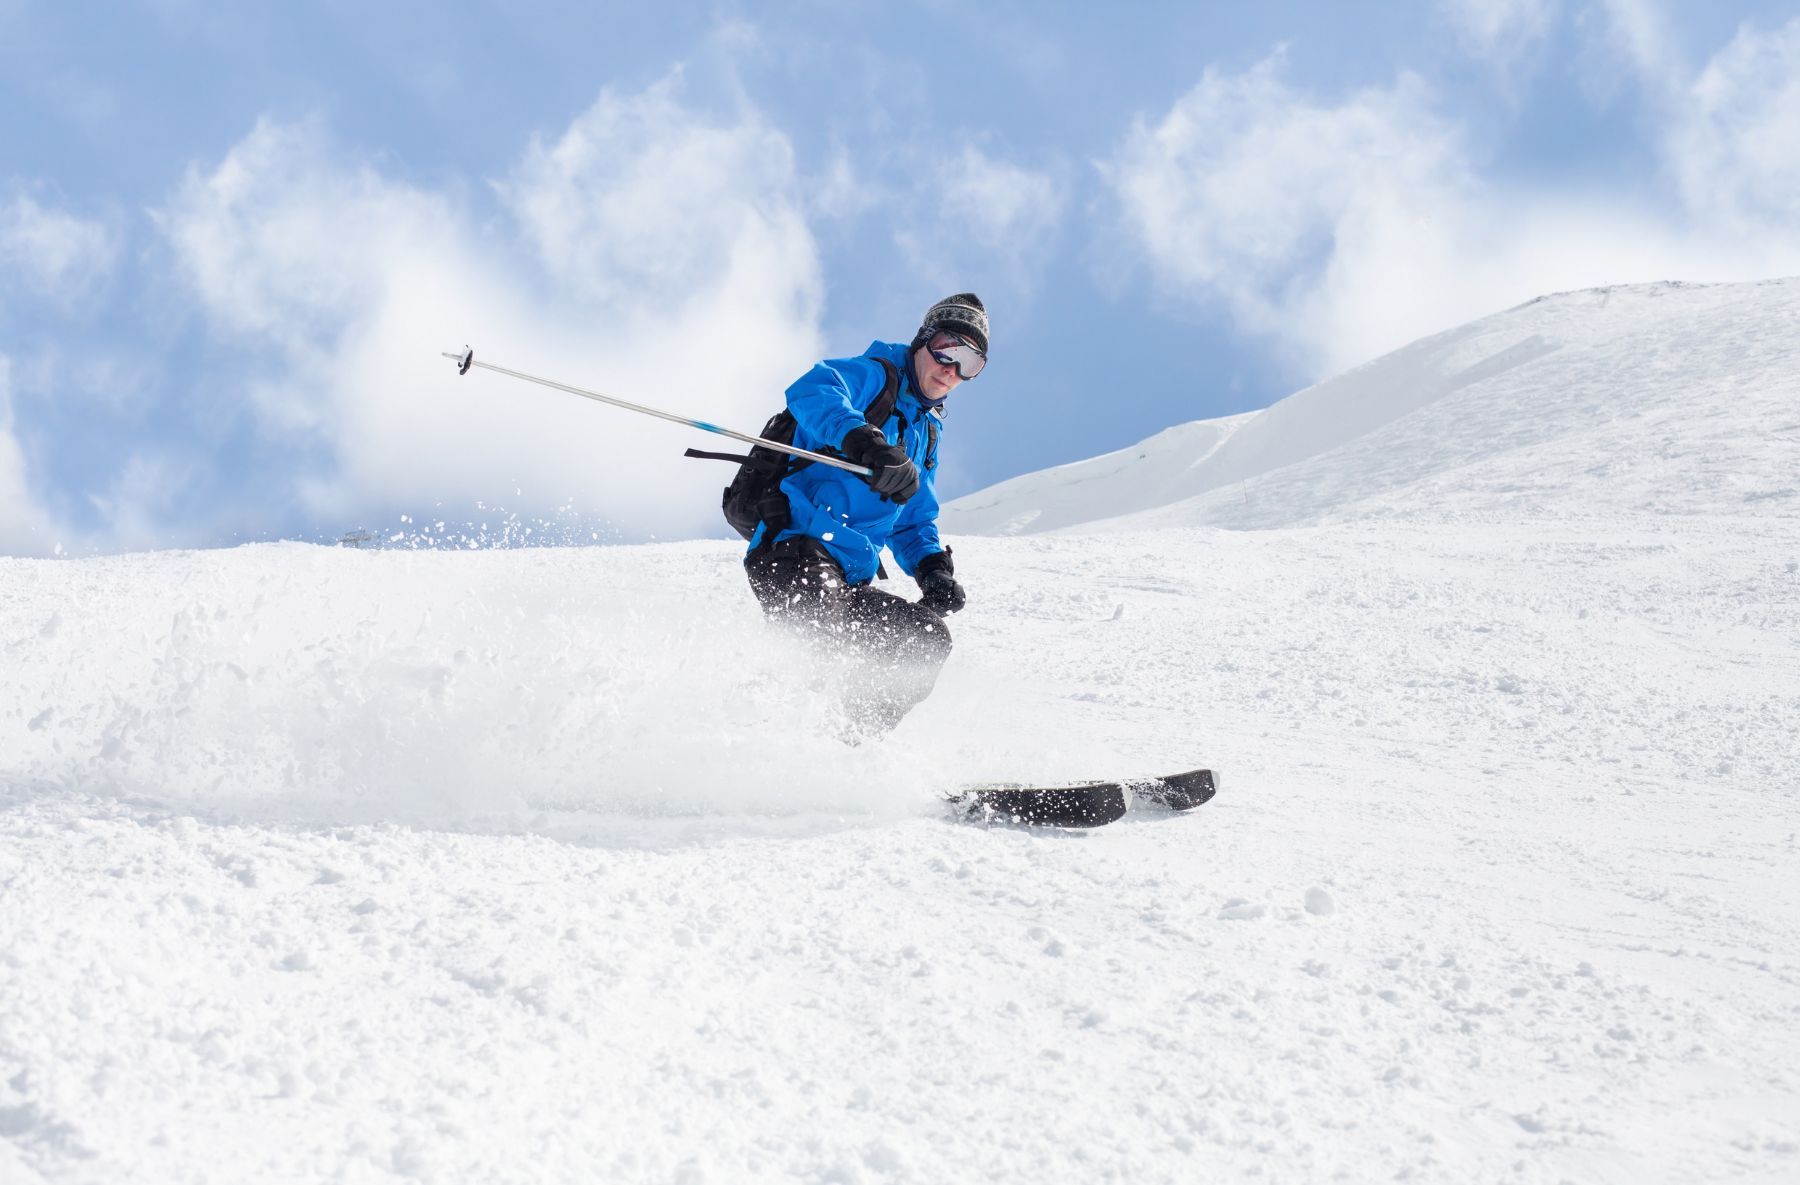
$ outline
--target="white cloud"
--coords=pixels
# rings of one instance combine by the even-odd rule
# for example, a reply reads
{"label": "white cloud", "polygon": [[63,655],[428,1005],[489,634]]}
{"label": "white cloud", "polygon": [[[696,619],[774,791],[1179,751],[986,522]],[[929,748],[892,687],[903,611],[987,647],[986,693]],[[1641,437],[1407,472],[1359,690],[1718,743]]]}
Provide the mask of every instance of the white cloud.
{"label": "white cloud", "polygon": [[1665,172],[1672,182],[1673,193],[1691,224],[1717,239],[1768,251],[1771,268],[1791,267],[1800,247],[1800,17],[1768,31],[1747,24],[1700,69],[1690,68],[1665,6],[1654,0],[1595,0],[1610,47],[1628,64],[1644,94]]}
{"label": "white cloud", "polygon": [[19,191],[8,202],[0,203],[0,299],[12,289],[16,297],[42,298],[65,307],[75,306],[98,292],[111,276],[118,254],[118,236],[103,222],[85,219],[41,205],[28,193]]}
{"label": "white cloud", "polygon": [[[1302,379],[1320,378],[1423,336],[1546,292],[1605,284],[1674,278],[1715,280],[1755,278],[1800,268],[1800,243],[1790,231],[1772,240],[1737,221],[1689,219],[1635,193],[1568,191],[1499,185],[1479,178],[1457,127],[1435,113],[1433,94],[1411,77],[1328,104],[1286,84],[1279,55],[1238,76],[1210,72],[1159,121],[1137,124],[1103,169],[1121,206],[1121,226],[1162,288],[1178,296],[1222,305],[1241,328],[1276,342]],[[1779,195],[1784,157],[1723,149],[1752,183],[1732,191]],[[1762,48],[1755,68],[1729,74],[1757,96],[1750,106],[1766,115],[1779,58]],[[1771,131],[1745,136],[1751,143],[1780,138],[1781,119],[1738,119],[1734,126]]]}
{"label": "white cloud", "polygon": [[1493,65],[1504,74],[1509,74],[1546,40],[1559,6],[1559,0],[1439,0],[1439,6],[1469,52]]}
{"label": "white cloud", "polygon": [[1653,92],[1675,86],[1686,71],[1678,41],[1663,7],[1657,0],[1591,0],[1591,9],[1599,14],[1608,48],[1628,65],[1641,82]]}
{"label": "white cloud", "polygon": [[[1321,294],[1358,281],[1377,281],[1390,300],[1409,300],[1408,277],[1430,267],[1464,231],[1461,215],[1469,191],[1454,130],[1432,116],[1430,96],[1420,81],[1404,76],[1392,88],[1364,90],[1336,107],[1317,103],[1293,91],[1282,78],[1283,60],[1279,54],[1239,76],[1211,71],[1158,122],[1136,124],[1104,171],[1122,205],[1126,226],[1163,288],[1221,301],[1244,328],[1296,344],[1307,369],[1340,363],[1360,347],[1339,340],[1356,307],[1321,307]],[[1362,261],[1384,257],[1392,262],[1385,276],[1352,276]],[[1370,324],[1374,337],[1392,337]]]}
{"label": "white cloud", "polygon": [[1666,159],[1684,200],[1696,218],[1743,227],[1743,233],[1774,238],[1787,247],[1800,241],[1800,21],[1800,17],[1767,34],[1744,27],[1681,92],[1665,143]]}
{"label": "white cloud", "polygon": [[13,392],[19,403],[47,401],[66,407],[80,403],[93,414],[103,414],[117,424],[140,424],[155,412],[154,392],[161,377],[160,363],[150,352],[114,341],[67,341],[47,334],[33,351],[13,358]]}
{"label": "white cloud", "polygon": [[1674,186],[1673,195],[1693,222],[1720,238],[1748,243],[1753,238],[1771,246],[1779,259],[1800,244],[1800,17],[1767,31],[1745,23],[1728,43],[1698,70],[1691,67],[1666,5],[1658,0],[1589,0],[1601,44],[1627,66],[1642,92],[1664,168]]}
{"label": "white cloud", "polygon": [[108,548],[125,550],[170,545],[169,519],[176,501],[200,475],[198,466],[166,451],[139,450],[128,458],[103,494],[91,494],[88,500],[104,524]]}
{"label": "white cloud", "polygon": [[309,511],[325,520],[443,503],[452,514],[483,500],[540,513],[572,501],[633,531],[712,530],[725,469],[679,458],[699,434],[480,371],[460,379],[439,352],[472,343],[484,360],[733,426],[760,427],[788,382],[818,356],[819,265],[803,215],[788,142],[751,110],[713,119],[684,104],[678,77],[634,96],[608,91],[555,142],[531,145],[513,174],[496,184],[513,222],[486,226],[450,197],[408,185],[343,157],[318,125],[263,122],[213,171],[192,173],[160,219],[207,322],[220,335],[262,348],[270,361],[242,392],[269,436],[303,442],[330,462],[270,479],[295,487]]}
{"label": "white cloud", "polygon": [[179,267],[202,301],[213,327],[303,355],[390,296],[395,259],[432,253],[434,241],[449,249],[459,215],[444,198],[388,181],[369,167],[336,162],[321,127],[315,123],[283,124],[264,118],[209,175],[192,169],[173,204],[157,216],[176,252]]}
{"label": "white cloud", "polygon": [[813,180],[810,186],[810,209],[823,219],[844,222],[860,217],[881,203],[887,196],[870,177],[858,172],[849,152],[840,146],[834,153],[823,174]]}
{"label": "white cloud", "polygon": [[1028,290],[1061,222],[1067,201],[1067,185],[1052,172],[1030,169],[965,144],[954,158],[916,162],[911,170],[922,182],[907,203],[909,209],[928,211],[927,216],[900,220],[895,238],[919,272],[937,277],[939,288],[966,287],[972,280],[957,269],[967,267],[971,258],[991,260],[1015,289]]}
{"label": "white cloud", "polygon": [[644,301],[705,290],[735,265],[734,255],[745,250],[805,258],[812,243],[797,202],[793,151],[786,136],[753,115],[724,122],[709,121],[682,107],[678,79],[669,79],[636,96],[607,92],[554,143],[533,143],[512,178],[499,186],[546,269],[567,291],[629,311]]}
{"label": "white cloud", "polygon": [[41,555],[53,551],[58,542],[51,518],[32,498],[29,486],[26,459],[22,447],[14,434],[10,386],[10,362],[6,356],[0,354],[0,555]]}

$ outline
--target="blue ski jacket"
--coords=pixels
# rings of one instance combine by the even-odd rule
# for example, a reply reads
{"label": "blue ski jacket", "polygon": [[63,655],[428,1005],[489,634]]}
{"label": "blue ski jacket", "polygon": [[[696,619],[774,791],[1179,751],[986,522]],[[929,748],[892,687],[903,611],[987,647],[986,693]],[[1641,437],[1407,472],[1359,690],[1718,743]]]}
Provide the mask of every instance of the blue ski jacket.
{"label": "blue ski jacket", "polygon": [[[920,400],[911,370],[908,344],[874,342],[858,357],[821,361],[787,389],[786,402],[796,421],[794,444],[816,451],[838,450],[848,432],[865,424],[864,412],[885,386],[886,376],[879,357],[894,363],[901,380],[894,412],[882,429],[890,442],[902,445],[920,472],[920,490],[902,506],[882,498],[859,476],[822,464],[809,464],[781,482],[792,512],[790,522],[776,540],[804,535],[821,541],[841,566],[849,584],[863,584],[875,578],[883,546],[889,547],[903,571],[912,576],[925,556],[944,551],[936,524],[940,505],[935,490],[937,439],[941,434],[942,414]],[[760,525],[751,541],[751,551],[761,544],[768,526]]]}

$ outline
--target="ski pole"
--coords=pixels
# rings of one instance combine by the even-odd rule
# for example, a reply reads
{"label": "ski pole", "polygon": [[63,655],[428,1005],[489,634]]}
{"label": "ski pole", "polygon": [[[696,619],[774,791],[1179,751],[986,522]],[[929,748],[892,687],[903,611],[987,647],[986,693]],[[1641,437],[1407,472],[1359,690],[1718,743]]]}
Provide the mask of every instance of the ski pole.
{"label": "ski pole", "polygon": [[472,347],[461,353],[444,352],[441,356],[457,361],[459,374],[466,375],[472,367],[477,367],[628,410],[721,435],[786,454],[802,457],[865,477],[873,476],[872,469],[829,455],[739,432],[701,420],[691,418],[488,363],[475,360]]}

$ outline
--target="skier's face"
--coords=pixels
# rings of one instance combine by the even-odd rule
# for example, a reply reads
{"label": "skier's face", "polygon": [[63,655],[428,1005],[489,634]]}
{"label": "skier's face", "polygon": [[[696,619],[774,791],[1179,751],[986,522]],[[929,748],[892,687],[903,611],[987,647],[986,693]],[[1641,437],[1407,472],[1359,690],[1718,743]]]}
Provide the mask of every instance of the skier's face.
{"label": "skier's face", "polygon": [[[943,399],[963,381],[955,363],[938,363],[931,352],[938,346],[938,337],[916,348],[914,355],[914,368],[925,398],[932,401]],[[945,342],[960,344],[960,340],[951,335],[939,335]]]}

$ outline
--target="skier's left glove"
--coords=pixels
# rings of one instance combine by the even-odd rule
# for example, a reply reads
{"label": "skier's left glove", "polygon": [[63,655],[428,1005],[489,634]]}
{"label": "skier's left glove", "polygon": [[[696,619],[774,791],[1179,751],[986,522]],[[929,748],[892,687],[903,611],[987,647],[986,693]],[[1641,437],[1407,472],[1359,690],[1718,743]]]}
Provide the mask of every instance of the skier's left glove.
{"label": "skier's left glove", "polygon": [[966,599],[965,589],[953,576],[953,560],[949,551],[929,554],[919,563],[915,576],[922,593],[920,604],[940,614],[952,614],[965,607]]}

